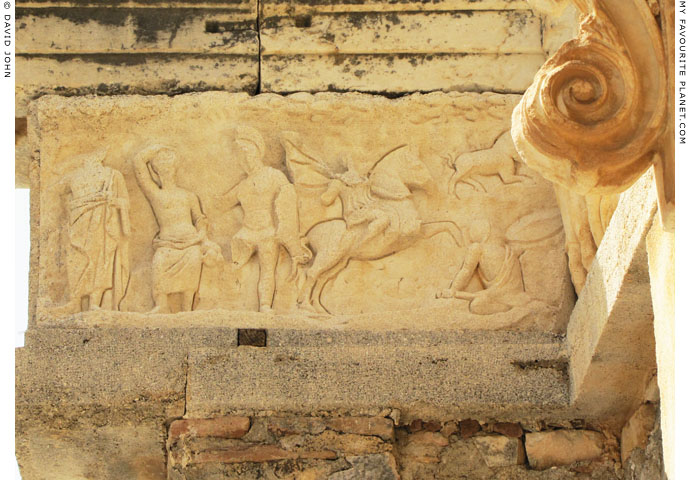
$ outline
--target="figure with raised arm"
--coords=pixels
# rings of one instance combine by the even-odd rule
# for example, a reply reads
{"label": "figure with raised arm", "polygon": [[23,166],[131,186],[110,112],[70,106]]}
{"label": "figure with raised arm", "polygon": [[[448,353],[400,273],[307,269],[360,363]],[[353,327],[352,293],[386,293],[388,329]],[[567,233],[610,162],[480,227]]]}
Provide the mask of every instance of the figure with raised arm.
{"label": "figure with raised arm", "polygon": [[197,195],[176,185],[176,154],[170,147],[154,145],[140,152],[133,160],[134,172],[138,183],[150,204],[158,224],[159,230],[153,240],[154,254],[152,264],[154,313],[170,313],[169,296],[175,294],[182,294],[181,311],[192,311],[194,304],[194,300],[199,288],[203,264],[212,266],[223,259],[220,248],[216,243],[208,239],[207,232],[208,223]]}

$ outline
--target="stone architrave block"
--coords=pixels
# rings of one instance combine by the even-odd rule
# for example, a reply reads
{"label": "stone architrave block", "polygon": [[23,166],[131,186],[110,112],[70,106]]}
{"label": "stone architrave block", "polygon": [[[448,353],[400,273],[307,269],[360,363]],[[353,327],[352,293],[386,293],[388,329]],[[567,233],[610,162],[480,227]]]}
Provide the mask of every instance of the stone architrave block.
{"label": "stone architrave block", "polygon": [[230,4],[212,1],[202,4],[175,4],[151,2],[108,5],[79,1],[70,5],[49,1],[17,4],[17,42],[16,117],[26,117],[29,102],[45,94],[67,95],[172,94],[195,91],[216,90],[255,92],[258,87],[259,69],[259,41],[257,27],[258,3],[251,0],[238,0]]}
{"label": "stone architrave block", "polygon": [[439,0],[432,2],[425,0],[415,0],[400,2],[392,2],[388,0],[351,0],[345,1],[322,0],[262,0],[261,4],[263,17],[287,16],[292,15],[296,17],[312,14],[315,12],[341,13],[364,12],[417,12],[477,11],[528,10],[532,8],[528,0]]}
{"label": "stone architrave block", "polygon": [[438,90],[444,91],[473,92],[496,91],[510,93],[522,93],[529,86],[534,74],[547,58],[542,54],[520,54],[500,55],[497,62],[495,54],[448,54],[444,53],[414,54],[403,53],[376,55],[365,53],[361,54],[311,55],[271,55],[261,56],[261,90],[265,92],[326,91],[356,91],[393,94],[419,91],[426,92]]}
{"label": "stone architrave block", "polygon": [[459,1],[427,2],[298,2],[279,0],[264,3],[259,24],[261,40],[261,90],[265,92],[328,91],[361,91],[393,94],[420,91],[493,91],[522,93],[532,81],[533,76],[546,59],[542,45],[542,20],[529,9],[525,2]]}
{"label": "stone architrave block", "polygon": [[562,333],[573,301],[563,244],[563,228],[552,187],[517,162],[507,123],[517,96],[490,94],[429,94],[394,100],[360,94],[299,94],[288,96],[209,93],[173,97],[43,98],[36,102],[31,118],[32,147],[39,153],[40,173],[33,187],[38,193],[38,215],[32,223],[39,243],[32,261],[37,324],[70,321],[123,326],[216,326],[265,329],[279,326],[384,330],[404,328],[419,330],[451,329],[524,330]]}

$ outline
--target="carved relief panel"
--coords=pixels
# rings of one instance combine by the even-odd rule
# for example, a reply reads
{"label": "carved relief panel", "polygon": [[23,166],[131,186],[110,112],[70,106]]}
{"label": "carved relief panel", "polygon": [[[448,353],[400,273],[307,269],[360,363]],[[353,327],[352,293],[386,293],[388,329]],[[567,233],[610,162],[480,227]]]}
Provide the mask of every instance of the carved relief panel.
{"label": "carved relief panel", "polygon": [[34,144],[40,158],[39,236],[37,313],[40,320],[74,319],[138,324],[176,322],[362,328],[529,328],[562,331],[572,303],[563,239],[563,228],[552,186],[519,162],[510,135],[510,114],[520,98],[512,95],[434,94],[391,100],[356,94],[299,94],[288,96],[211,93],[168,98],[146,97],[83,99],[42,98],[33,108]]}

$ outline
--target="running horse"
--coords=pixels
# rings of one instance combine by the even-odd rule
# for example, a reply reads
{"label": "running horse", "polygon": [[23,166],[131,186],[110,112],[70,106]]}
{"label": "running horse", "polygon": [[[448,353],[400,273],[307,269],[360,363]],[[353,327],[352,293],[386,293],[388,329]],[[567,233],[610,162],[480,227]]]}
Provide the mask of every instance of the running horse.
{"label": "running horse", "polygon": [[[436,191],[436,186],[427,168],[410,146],[400,145],[382,156],[367,173],[354,180],[357,175],[343,165],[334,168],[310,156],[297,147],[296,134],[285,131],[281,136],[281,141],[286,153],[286,163],[290,177],[297,188],[325,190],[340,198],[343,212],[335,217],[322,213],[323,218],[307,225],[302,233],[314,255],[298,294],[298,307],[307,310],[331,314],[321,301],[321,296],[326,284],[344,270],[351,260],[367,261],[385,258],[411,246],[421,239],[430,237],[445,232],[449,233],[457,245],[465,244],[463,234],[453,221],[422,222],[413,198],[413,190],[422,190],[428,194]],[[375,236],[368,235],[369,222],[356,223],[351,220],[356,215],[365,216],[369,214],[387,220],[387,227]],[[324,207],[329,203],[322,193],[319,198]],[[320,212],[324,212],[326,208],[316,208]]]}

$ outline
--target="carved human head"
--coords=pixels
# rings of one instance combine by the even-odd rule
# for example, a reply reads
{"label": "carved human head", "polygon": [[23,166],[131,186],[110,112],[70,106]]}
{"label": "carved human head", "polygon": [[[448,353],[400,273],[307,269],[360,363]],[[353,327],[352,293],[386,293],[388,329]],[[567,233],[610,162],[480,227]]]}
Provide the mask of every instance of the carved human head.
{"label": "carved human head", "polygon": [[491,225],[488,219],[484,218],[478,218],[473,220],[473,221],[469,228],[469,234],[470,240],[474,243],[485,243],[489,238],[491,231]]}
{"label": "carved human head", "polygon": [[150,163],[153,170],[158,176],[161,183],[174,182],[176,174],[176,157],[175,153],[171,148],[164,146],[158,146],[151,159]]}
{"label": "carved human head", "polygon": [[364,182],[367,179],[359,173],[355,167],[352,157],[347,153],[343,152],[336,158],[340,168],[345,170],[344,172],[336,174],[335,177],[350,186],[359,184]]}
{"label": "carved human head", "polygon": [[245,126],[241,126],[236,129],[235,140],[242,153],[241,157],[241,162],[243,169],[247,172],[251,171],[262,165],[262,160],[265,154],[265,145],[263,137],[259,131],[251,127]]}

